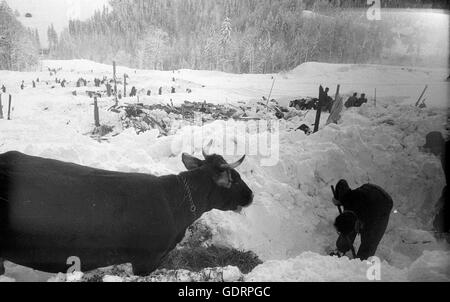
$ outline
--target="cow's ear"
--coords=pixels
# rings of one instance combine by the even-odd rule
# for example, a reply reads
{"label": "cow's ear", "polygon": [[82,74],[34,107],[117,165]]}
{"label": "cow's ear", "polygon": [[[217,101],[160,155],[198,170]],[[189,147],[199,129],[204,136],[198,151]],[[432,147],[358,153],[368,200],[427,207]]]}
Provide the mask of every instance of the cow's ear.
{"label": "cow's ear", "polygon": [[187,169],[188,170],[193,170],[198,168],[202,166],[203,162],[203,161],[197,158],[186,153],[183,153],[182,156],[182,161],[185,166]]}

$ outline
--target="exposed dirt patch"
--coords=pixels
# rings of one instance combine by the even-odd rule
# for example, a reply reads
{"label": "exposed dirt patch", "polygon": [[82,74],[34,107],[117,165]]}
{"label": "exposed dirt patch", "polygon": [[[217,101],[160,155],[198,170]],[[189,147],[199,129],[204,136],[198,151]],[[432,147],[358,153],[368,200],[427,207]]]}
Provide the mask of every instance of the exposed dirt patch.
{"label": "exposed dirt patch", "polygon": [[231,266],[235,266],[239,268],[242,273],[246,274],[250,272],[258,265],[263,263],[253,251],[243,251],[222,247],[210,246],[208,247],[180,248],[172,251],[164,260],[159,267],[159,269],[175,270],[179,269],[183,269],[196,272],[203,270],[201,269],[209,268]]}

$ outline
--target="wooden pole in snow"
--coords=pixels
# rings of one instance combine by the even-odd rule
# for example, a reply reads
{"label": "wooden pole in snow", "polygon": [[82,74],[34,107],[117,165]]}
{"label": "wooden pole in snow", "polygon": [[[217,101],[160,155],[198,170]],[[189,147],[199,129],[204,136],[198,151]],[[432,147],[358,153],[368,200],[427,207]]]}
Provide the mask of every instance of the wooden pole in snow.
{"label": "wooden pole in snow", "polygon": [[270,99],[273,89],[275,81],[275,77],[273,80],[273,81],[269,95],[266,103],[266,106],[268,106],[268,104],[270,100]]}
{"label": "wooden pole in snow", "polygon": [[313,133],[316,133],[319,129],[320,120],[322,107],[323,97],[323,88],[324,87],[320,86],[319,91],[319,98],[317,108],[316,117],[314,126],[314,130]]}
{"label": "wooden pole in snow", "polygon": [[3,110],[2,103],[2,94],[0,94],[0,119],[3,119],[3,111],[2,108]]}
{"label": "wooden pole in snow", "polygon": [[8,114],[7,119],[10,120],[11,104],[12,100],[12,96],[10,93],[9,97],[8,110]]}
{"label": "wooden pole in snow", "polygon": [[126,74],[124,74],[124,90],[123,97],[126,97]]}
{"label": "wooden pole in snow", "polygon": [[113,73],[114,87],[114,91],[116,106],[118,105],[117,89],[117,85],[116,70],[116,63],[117,62],[113,61]]}
{"label": "wooden pole in snow", "polygon": [[100,127],[99,116],[99,112],[97,100],[97,96],[95,96],[94,99],[94,117],[95,125],[96,127]]}
{"label": "wooden pole in snow", "polygon": [[377,90],[375,87],[374,98],[374,104],[376,108],[377,99],[376,101],[377,95]]}
{"label": "wooden pole in snow", "polygon": [[426,85],[423,91],[415,105],[416,108],[420,103],[421,100],[425,93],[428,88],[428,85]]}
{"label": "wooden pole in snow", "polygon": [[340,84],[338,84],[337,87],[335,97],[335,102],[337,100],[339,95],[340,89]]}

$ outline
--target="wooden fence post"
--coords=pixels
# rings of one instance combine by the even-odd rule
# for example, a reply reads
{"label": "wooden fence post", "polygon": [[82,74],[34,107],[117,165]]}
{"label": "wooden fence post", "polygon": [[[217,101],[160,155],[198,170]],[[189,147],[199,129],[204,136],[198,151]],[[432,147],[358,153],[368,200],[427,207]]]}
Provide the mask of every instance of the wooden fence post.
{"label": "wooden fence post", "polygon": [[95,125],[96,127],[100,127],[99,116],[99,112],[97,100],[97,96],[95,96],[94,99],[94,117]]}
{"label": "wooden fence post", "polygon": [[314,133],[316,133],[319,129],[320,120],[322,108],[323,102],[323,88],[324,87],[320,86],[319,91],[319,96],[316,115],[315,121],[313,134]]}
{"label": "wooden fence post", "polygon": [[114,91],[116,106],[118,105],[117,89],[117,85],[116,70],[116,63],[117,62],[113,61],[113,71],[114,87]]}
{"label": "wooden fence post", "polygon": [[8,115],[7,119],[10,120],[11,104],[12,100],[12,96],[13,95],[9,94],[9,98],[8,109]]}
{"label": "wooden fence post", "polygon": [[2,95],[0,92],[0,119],[3,119],[3,112],[2,99]]}
{"label": "wooden fence post", "polygon": [[375,87],[374,98],[374,104],[376,108],[377,99],[376,101],[377,97],[377,90]]}
{"label": "wooden fence post", "polygon": [[[315,123],[314,129],[313,133],[315,133],[319,130],[319,126],[321,114],[322,106],[319,105],[317,109]],[[320,102],[319,103],[320,105]]]}
{"label": "wooden fence post", "polygon": [[123,82],[124,86],[124,91],[123,95],[125,98],[127,94],[126,91],[126,75],[125,73],[123,77],[124,83]]}

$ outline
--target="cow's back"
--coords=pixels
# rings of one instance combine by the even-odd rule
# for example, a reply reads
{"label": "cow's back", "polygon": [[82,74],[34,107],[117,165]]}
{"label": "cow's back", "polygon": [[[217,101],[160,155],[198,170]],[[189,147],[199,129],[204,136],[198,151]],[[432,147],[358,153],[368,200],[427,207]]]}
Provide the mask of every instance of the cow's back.
{"label": "cow's back", "polygon": [[58,161],[25,155],[17,152],[8,152],[0,156],[0,222],[2,232],[0,242],[1,253],[7,255],[11,261],[25,265],[24,261],[31,261],[29,266],[36,267],[36,263],[42,263],[42,270],[51,271],[61,271],[68,256],[76,256],[80,258],[83,267],[87,269],[128,261],[132,255],[148,253],[148,249],[163,250],[174,235],[172,216],[164,195],[159,186],[158,178],[151,175],[106,171]]}

